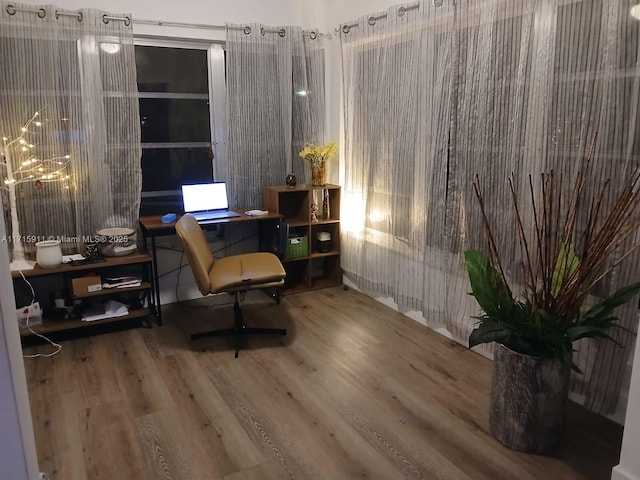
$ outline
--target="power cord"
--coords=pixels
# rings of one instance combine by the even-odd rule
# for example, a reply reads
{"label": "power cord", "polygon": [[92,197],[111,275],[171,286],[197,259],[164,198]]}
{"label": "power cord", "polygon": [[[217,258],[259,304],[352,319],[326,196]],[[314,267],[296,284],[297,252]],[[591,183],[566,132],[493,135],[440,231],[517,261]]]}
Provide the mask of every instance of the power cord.
{"label": "power cord", "polygon": [[[26,317],[25,327],[34,335],[41,338],[45,340],[52,346],[56,349],[52,352],[47,354],[38,353],[31,355],[24,355],[23,353],[23,358],[52,357],[62,350],[62,346],[46,337],[45,336],[34,331],[29,324],[31,319],[30,313],[28,313]],[[33,305],[35,301],[35,293],[34,289],[32,285],[26,278],[21,270],[18,270],[21,276],[24,281],[29,287],[31,291],[32,297],[30,305]],[[31,309],[28,310],[31,312]]]}
{"label": "power cord", "polygon": [[178,288],[181,274],[183,266],[184,250],[182,248],[181,255],[179,262],[179,266],[176,277],[175,290],[175,297],[177,302],[179,302],[178,293]]}

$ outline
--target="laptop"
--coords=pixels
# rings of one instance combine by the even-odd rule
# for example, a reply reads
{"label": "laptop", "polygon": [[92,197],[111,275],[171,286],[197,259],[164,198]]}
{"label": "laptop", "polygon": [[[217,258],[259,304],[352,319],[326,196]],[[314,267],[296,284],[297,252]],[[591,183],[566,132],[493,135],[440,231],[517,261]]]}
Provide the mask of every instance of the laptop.
{"label": "laptop", "polygon": [[227,191],[225,182],[215,182],[211,183],[182,185],[182,193],[184,212],[192,214],[199,222],[240,216],[240,214],[229,210],[228,205]]}

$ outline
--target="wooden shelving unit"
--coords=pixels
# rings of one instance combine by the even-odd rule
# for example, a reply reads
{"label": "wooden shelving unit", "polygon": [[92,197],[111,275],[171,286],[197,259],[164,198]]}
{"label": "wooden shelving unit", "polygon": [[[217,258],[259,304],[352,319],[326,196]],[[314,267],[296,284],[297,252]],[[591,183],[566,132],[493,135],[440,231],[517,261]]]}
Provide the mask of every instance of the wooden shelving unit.
{"label": "wooden shelving unit", "polygon": [[[30,337],[35,333],[44,334],[74,330],[117,322],[129,322],[135,319],[144,319],[151,316],[154,309],[152,291],[152,257],[143,250],[123,257],[107,257],[104,262],[91,263],[77,266],[73,266],[64,264],[58,267],[49,269],[42,268],[37,265],[31,270],[26,270],[22,273],[33,286],[36,297],[44,312],[42,325],[31,325],[31,332],[28,328],[20,327],[20,337]],[[64,319],[48,317],[46,311],[52,309],[49,292],[64,290],[67,297],[76,300],[98,301],[129,296],[137,296],[141,308],[130,308],[127,315],[108,318],[87,322],[83,321],[79,318]],[[70,278],[81,276],[90,273],[99,275],[103,278],[116,274],[134,273],[141,276],[143,280],[139,286],[120,288],[103,289],[98,291],[73,294],[68,289],[68,282]],[[15,287],[22,282],[22,276],[16,270],[12,275]]]}
{"label": "wooden shelving unit", "polygon": [[[288,258],[284,255],[287,246],[282,246],[281,259],[287,273],[285,281],[284,294],[342,285],[342,271],[340,267],[340,206],[341,186],[328,184],[324,186],[301,185],[291,188],[284,186],[272,186],[263,188],[265,209],[284,215],[282,228],[291,236],[306,237],[308,245],[307,254],[299,254],[294,258]],[[328,232],[331,237],[331,249],[327,252],[318,252],[317,235],[321,232]],[[328,195],[329,213],[328,219],[323,216],[323,198]],[[314,202],[318,205],[318,221],[312,221],[311,207]]]}

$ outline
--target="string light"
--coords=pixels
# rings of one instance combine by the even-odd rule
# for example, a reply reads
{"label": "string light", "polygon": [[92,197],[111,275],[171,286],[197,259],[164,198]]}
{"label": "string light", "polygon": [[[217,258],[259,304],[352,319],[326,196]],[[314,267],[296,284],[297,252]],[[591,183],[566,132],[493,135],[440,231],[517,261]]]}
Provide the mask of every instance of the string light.
{"label": "string light", "polygon": [[[3,136],[4,148],[0,148],[0,167],[4,167],[6,174],[4,184],[10,187],[24,182],[33,181],[37,175],[38,181],[58,182],[68,180],[70,175],[63,176],[63,171],[67,166],[71,158],[70,154],[44,159],[39,158],[31,153],[31,149],[35,148],[36,144],[28,141],[27,135],[32,132],[28,129],[32,125],[41,126],[49,120],[41,120],[40,111],[36,111],[32,117],[20,128],[21,134],[12,140],[10,136]],[[69,121],[65,116],[64,121]],[[8,165],[9,161],[14,163]],[[12,168],[14,164],[18,167]]]}

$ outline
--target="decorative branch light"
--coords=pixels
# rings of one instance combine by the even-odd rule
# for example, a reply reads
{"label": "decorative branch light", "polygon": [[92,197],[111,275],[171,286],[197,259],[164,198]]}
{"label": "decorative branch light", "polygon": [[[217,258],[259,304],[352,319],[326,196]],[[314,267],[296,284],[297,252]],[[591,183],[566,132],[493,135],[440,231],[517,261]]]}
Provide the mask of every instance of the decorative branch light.
{"label": "decorative branch light", "polygon": [[4,176],[2,188],[8,192],[11,216],[11,235],[13,259],[11,265],[11,270],[33,269],[33,263],[26,261],[19,223],[17,208],[16,186],[23,183],[32,183],[37,187],[42,187],[44,183],[59,182],[65,182],[64,188],[70,188],[67,183],[70,178],[66,170],[72,156],[68,154],[46,158],[41,158],[36,154],[38,144],[30,141],[30,137],[34,130],[41,127],[48,121],[41,118],[41,110],[38,110],[21,128],[19,135],[13,137],[2,135],[3,146],[0,158],[0,167]]}

